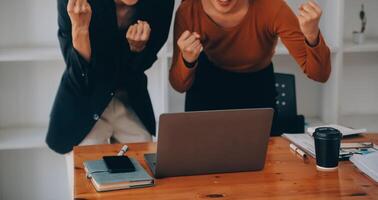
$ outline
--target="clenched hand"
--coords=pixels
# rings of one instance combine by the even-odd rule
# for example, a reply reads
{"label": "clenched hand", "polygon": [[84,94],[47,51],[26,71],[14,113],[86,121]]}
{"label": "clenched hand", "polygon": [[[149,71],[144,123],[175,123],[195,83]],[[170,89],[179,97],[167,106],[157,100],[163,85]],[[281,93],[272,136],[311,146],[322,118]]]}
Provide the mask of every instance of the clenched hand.
{"label": "clenched hand", "polygon": [[126,37],[128,41],[130,48],[131,51],[136,52],[140,52],[144,50],[148,41],[150,37],[151,29],[148,23],[144,21],[138,20],[139,21],[135,24],[130,26],[126,34]]}
{"label": "clenched hand", "polygon": [[300,28],[305,37],[307,41],[310,45],[315,46],[319,41],[319,31],[320,33],[319,24],[320,18],[322,14],[322,10],[318,4],[315,1],[311,0],[306,3],[301,5],[299,9],[298,21],[299,21]]}

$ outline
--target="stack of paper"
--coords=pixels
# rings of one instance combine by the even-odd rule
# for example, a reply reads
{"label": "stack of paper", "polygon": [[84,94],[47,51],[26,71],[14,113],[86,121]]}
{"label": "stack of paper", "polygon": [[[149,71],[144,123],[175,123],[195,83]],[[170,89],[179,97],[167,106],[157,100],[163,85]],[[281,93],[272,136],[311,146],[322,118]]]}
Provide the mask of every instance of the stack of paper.
{"label": "stack of paper", "polygon": [[[314,138],[308,134],[306,133],[302,133],[304,134],[285,134],[281,135],[288,140],[300,149],[306,153],[306,154],[315,158],[316,156],[315,145]],[[366,154],[377,151],[375,147],[373,148],[368,148],[363,151],[361,151],[358,149],[340,149],[339,158],[342,160],[348,159],[350,157],[355,153],[366,153]]]}
{"label": "stack of paper", "polygon": [[372,178],[375,182],[378,182],[378,152],[373,152],[375,153],[372,153],[364,155],[360,155],[356,154],[351,157],[350,160],[357,168],[368,176]]}
{"label": "stack of paper", "polygon": [[332,124],[328,125],[316,126],[307,128],[307,134],[308,132],[311,136],[315,132],[316,128],[323,127],[330,127],[338,130],[343,134],[341,135],[346,136],[358,134],[367,132],[367,130],[365,129],[354,129],[346,127],[339,125]]}

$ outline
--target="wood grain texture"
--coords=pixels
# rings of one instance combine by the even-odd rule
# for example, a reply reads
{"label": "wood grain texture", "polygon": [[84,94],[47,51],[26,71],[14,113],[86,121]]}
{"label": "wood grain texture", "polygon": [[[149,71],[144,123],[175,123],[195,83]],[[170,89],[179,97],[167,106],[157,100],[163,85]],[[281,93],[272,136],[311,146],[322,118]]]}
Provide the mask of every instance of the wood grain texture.
{"label": "wood grain texture", "polygon": [[[292,153],[289,149],[289,142],[282,138],[278,137],[270,139],[266,162],[264,170],[253,172],[231,173],[158,179],[154,187],[139,189],[124,190],[100,193],[96,192],[89,179],[85,178],[85,173],[83,167],[83,161],[100,159],[103,155],[115,155],[122,146],[121,144],[109,145],[101,145],[77,147],[74,148],[74,158],[75,172],[74,189],[75,199],[110,199],[114,200],[121,199],[133,199],[137,200],[146,199],[155,200],[218,199],[222,200],[239,199],[243,200],[252,199],[368,199],[378,199],[378,184],[373,181],[363,174],[347,160],[340,163],[338,171],[332,172],[320,172],[316,170],[315,160],[311,158],[303,160]],[[130,148],[126,155],[136,158],[140,162],[144,168],[148,169],[143,158],[144,153],[156,152],[156,143],[147,143],[145,144],[129,144]],[[344,142],[348,141],[371,141],[378,144],[378,135],[368,134],[363,136],[359,136],[343,140]]]}

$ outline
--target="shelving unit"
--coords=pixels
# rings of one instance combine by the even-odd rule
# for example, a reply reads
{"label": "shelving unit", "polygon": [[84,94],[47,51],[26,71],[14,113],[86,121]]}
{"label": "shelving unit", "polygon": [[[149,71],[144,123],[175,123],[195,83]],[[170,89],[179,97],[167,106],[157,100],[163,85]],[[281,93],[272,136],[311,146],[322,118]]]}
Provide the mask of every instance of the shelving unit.
{"label": "shelving unit", "polygon": [[[48,149],[45,140],[51,107],[65,66],[58,46],[57,33],[57,1],[37,0],[28,1],[24,0],[15,1],[11,0],[1,0],[0,5],[0,123],[0,178],[5,181],[0,181],[0,199],[38,199],[43,200],[54,199],[59,200],[70,199],[69,194],[64,156],[58,154]],[[52,184],[50,180],[59,180]]]}
{"label": "shelving unit", "polygon": [[[367,128],[368,131],[378,132],[378,81],[377,77],[378,73],[378,25],[376,22],[378,15],[377,11],[378,7],[378,1],[374,0],[344,0],[344,12],[343,41],[343,56],[342,63],[343,69],[341,74],[340,87],[339,116],[340,116],[339,122],[348,126],[355,127],[360,127]],[[352,31],[360,29],[361,25],[359,17],[359,12],[361,8],[361,4],[364,4],[365,11],[367,16],[367,24],[365,34],[365,42],[362,44],[354,44],[352,41]]]}
{"label": "shelving unit", "polygon": [[56,20],[56,1],[35,0],[33,1],[19,1],[5,0],[0,3],[0,23],[3,28],[0,31],[0,114],[0,150],[10,150],[40,148],[46,148],[45,139],[50,110],[60,79],[64,67],[64,63],[58,45],[56,34],[57,29]]}

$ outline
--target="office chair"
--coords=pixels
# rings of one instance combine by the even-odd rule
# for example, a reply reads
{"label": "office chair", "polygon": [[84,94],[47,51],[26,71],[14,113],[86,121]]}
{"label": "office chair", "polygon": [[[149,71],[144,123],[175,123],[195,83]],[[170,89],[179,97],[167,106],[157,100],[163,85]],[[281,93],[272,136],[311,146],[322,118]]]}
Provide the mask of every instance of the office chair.
{"label": "office chair", "polygon": [[298,115],[297,112],[296,95],[295,76],[290,74],[275,73],[276,87],[277,94],[276,99],[276,113],[277,117],[276,122],[276,130],[281,133],[304,133],[304,115]]}

